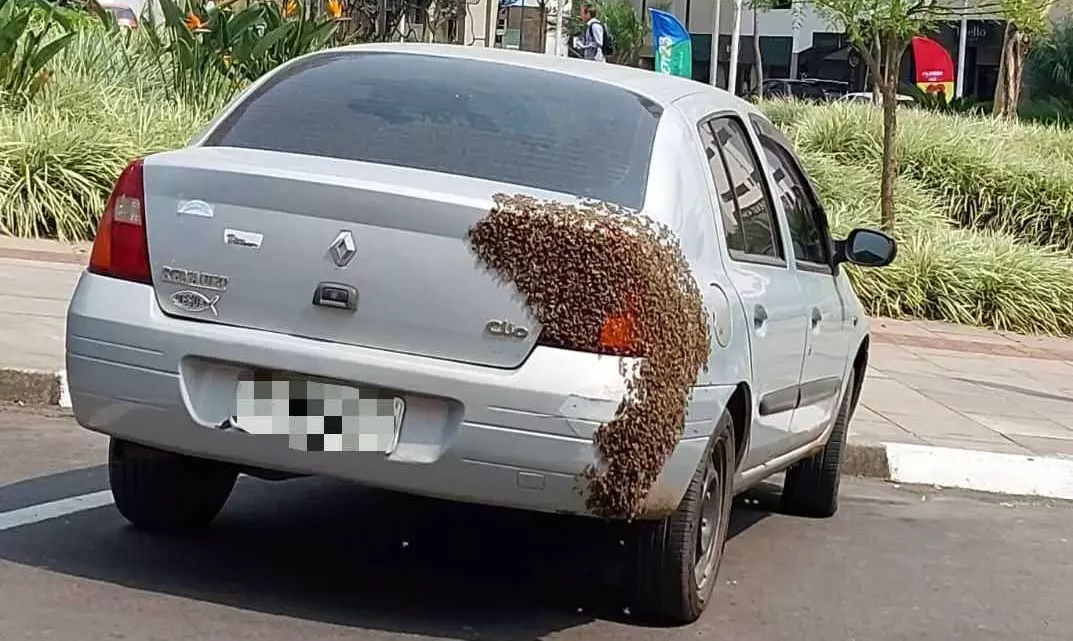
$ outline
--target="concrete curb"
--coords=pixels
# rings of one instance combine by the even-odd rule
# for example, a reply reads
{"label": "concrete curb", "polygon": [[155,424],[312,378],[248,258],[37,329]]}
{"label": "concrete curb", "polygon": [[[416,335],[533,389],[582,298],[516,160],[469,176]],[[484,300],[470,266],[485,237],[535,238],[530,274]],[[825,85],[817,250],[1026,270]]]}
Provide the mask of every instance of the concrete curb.
{"label": "concrete curb", "polygon": [[67,388],[65,370],[53,372],[0,367],[0,402],[9,402],[30,405],[57,405],[67,408],[71,407],[69,393]]}
{"label": "concrete curb", "polygon": [[1069,500],[1073,500],[1073,457],[1066,458],[1023,455],[902,443],[857,444],[848,443],[842,468],[844,474],[883,479],[893,482],[969,490],[997,494]]}
{"label": "concrete curb", "polygon": [[[1073,457],[1065,458],[1018,455],[901,443],[855,443],[851,441],[847,445],[842,468],[845,475],[882,479],[897,483],[928,485],[1010,495],[1073,500]],[[11,402],[29,405],[46,405],[70,408],[71,403],[64,370],[48,372],[0,367],[0,402]]]}

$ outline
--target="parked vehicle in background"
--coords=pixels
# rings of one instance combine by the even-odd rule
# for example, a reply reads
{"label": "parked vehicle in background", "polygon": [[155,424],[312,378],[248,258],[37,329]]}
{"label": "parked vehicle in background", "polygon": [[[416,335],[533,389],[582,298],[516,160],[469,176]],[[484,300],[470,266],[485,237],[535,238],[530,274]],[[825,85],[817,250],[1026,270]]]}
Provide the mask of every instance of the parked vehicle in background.
{"label": "parked vehicle in background", "polygon": [[[594,432],[614,417],[639,353],[602,344],[603,329],[583,350],[552,346],[514,291],[476,263],[465,239],[468,229],[490,212],[493,193],[521,193],[569,202],[596,198],[638,211],[675,232],[710,313],[710,352],[692,391],[683,431],[637,521],[623,524],[632,608],[636,614],[671,622],[695,621],[709,601],[723,556],[733,494],[784,470],[783,506],[794,513],[826,518],[837,512],[842,450],[868,367],[869,321],[846,276],[845,263],[878,268],[895,259],[896,243],[881,232],[859,229],[833,240],[821,202],[789,142],[757,108],[725,92],[693,81],[624,67],[500,49],[424,44],[369,44],[312,53],[275,68],[234,100],[188,147],[135,160],[122,172],[103,214],[89,263],[68,306],[66,343],[67,374],[74,412],[81,426],[110,436],[109,473],[116,506],[129,521],[149,531],[176,532],[208,525],[224,506],[240,472],[270,480],[293,475],[320,475],[426,496],[537,511],[588,515],[578,478],[595,459]],[[621,321],[593,318],[593,328]]]}
{"label": "parked vehicle in background", "polygon": [[135,10],[129,4],[121,2],[101,1],[98,3],[103,10],[111,14],[115,18],[117,25],[123,28],[132,29],[138,27],[138,17]]}
{"label": "parked vehicle in background", "polygon": [[[845,95],[840,100],[845,102],[874,103],[873,92],[853,92]],[[909,106],[913,105],[917,102],[910,96],[903,94],[898,94],[897,97],[899,104]]]}
{"label": "parked vehicle in background", "polygon": [[848,82],[820,79],[768,79],[763,82],[760,94],[764,99],[777,98],[793,98],[814,101],[830,101],[844,95],[848,90]]}

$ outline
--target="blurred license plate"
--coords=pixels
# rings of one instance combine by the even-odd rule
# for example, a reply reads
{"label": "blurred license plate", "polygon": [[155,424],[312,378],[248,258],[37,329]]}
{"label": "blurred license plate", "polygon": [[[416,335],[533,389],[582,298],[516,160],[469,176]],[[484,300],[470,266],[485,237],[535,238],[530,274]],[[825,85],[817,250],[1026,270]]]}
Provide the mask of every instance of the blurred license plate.
{"label": "blurred license plate", "polygon": [[406,406],[402,398],[381,391],[279,376],[256,376],[238,381],[233,426],[250,434],[267,435],[287,435],[292,448],[306,451],[333,452],[375,452],[388,453],[395,448]]}

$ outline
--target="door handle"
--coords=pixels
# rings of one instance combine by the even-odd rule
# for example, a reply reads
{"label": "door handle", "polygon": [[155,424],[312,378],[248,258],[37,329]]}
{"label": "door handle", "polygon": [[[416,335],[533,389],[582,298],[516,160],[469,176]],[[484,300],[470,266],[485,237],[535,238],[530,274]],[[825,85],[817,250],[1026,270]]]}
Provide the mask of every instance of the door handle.
{"label": "door handle", "polygon": [[754,327],[758,329],[762,328],[768,320],[768,315],[766,309],[761,305],[756,305],[754,309]]}
{"label": "door handle", "polygon": [[822,315],[821,311],[817,308],[813,307],[811,311],[811,324],[813,328],[814,328],[820,323],[822,319]]}

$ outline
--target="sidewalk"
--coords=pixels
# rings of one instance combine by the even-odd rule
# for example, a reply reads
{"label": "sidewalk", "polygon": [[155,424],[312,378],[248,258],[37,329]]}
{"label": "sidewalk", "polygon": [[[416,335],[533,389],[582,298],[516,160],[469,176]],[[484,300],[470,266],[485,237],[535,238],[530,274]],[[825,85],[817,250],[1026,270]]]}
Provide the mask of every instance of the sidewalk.
{"label": "sidewalk", "polygon": [[933,322],[908,322],[874,318],[869,370],[862,401],[853,425],[855,435],[868,441],[890,441],[1008,453],[1073,457],[1073,340],[1019,336]]}
{"label": "sidewalk", "polygon": [[[948,457],[935,458],[935,452],[983,453],[962,464],[990,470],[997,462],[1041,458],[1073,462],[1073,339],[1026,337],[933,322],[909,322],[873,318],[869,368],[860,405],[851,427],[850,442],[854,447],[848,465],[852,472],[917,482],[921,478],[948,478]],[[62,392],[62,381],[55,375],[63,366],[64,319],[67,300],[88,257],[89,245],[72,246],[46,241],[21,241],[0,237],[0,400],[57,403]],[[951,485],[984,490],[991,479],[960,481],[971,472],[960,469]],[[1018,471],[1020,487],[1036,488],[1028,474],[1055,474],[1042,469],[1034,472]],[[1062,480],[1062,492],[1073,492],[1073,466],[1067,480]],[[14,375],[12,369],[31,372]]]}

